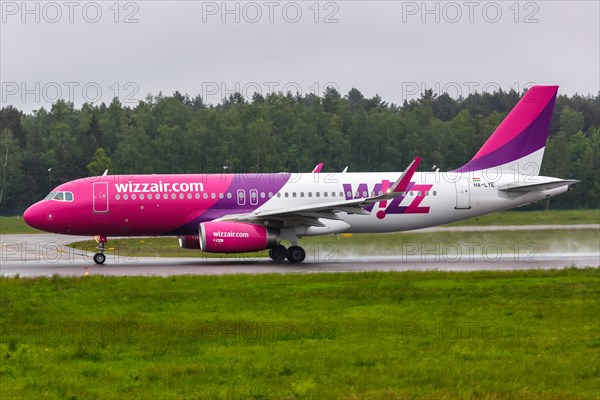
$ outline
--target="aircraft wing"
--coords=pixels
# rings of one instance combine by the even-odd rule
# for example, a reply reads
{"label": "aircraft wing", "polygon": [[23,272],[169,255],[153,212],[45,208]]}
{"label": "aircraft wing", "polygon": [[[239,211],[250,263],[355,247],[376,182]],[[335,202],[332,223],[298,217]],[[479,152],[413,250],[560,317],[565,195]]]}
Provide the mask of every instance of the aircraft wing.
{"label": "aircraft wing", "polygon": [[559,179],[557,180],[548,182],[533,184],[508,184],[498,188],[501,191],[512,193],[526,193],[535,191],[539,191],[552,189],[560,187],[567,185],[573,185],[582,181],[576,180],[567,180]]}
{"label": "aircraft wing", "polygon": [[339,212],[345,212],[351,214],[360,214],[367,215],[370,213],[363,208],[368,205],[400,196],[405,192],[422,158],[416,157],[398,179],[390,187],[387,191],[378,195],[357,199],[343,200],[326,203],[312,204],[274,209],[258,210],[250,213],[240,214],[230,214],[217,219],[217,221],[226,221],[255,222],[265,220],[296,220],[299,225],[321,226],[322,224],[317,220],[321,218],[338,220],[342,218],[336,214]]}

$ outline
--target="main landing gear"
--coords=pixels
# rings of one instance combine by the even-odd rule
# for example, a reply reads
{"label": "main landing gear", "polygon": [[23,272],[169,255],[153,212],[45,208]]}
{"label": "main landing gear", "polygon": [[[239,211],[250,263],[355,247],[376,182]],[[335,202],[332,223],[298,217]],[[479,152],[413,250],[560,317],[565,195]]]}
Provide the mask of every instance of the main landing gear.
{"label": "main landing gear", "polygon": [[295,245],[292,246],[287,249],[282,245],[277,246],[268,250],[270,258],[274,261],[283,261],[286,257],[290,263],[300,263],[304,260],[306,256],[306,252],[302,247]]}
{"label": "main landing gear", "polygon": [[98,252],[94,254],[93,259],[96,264],[102,264],[106,261],[106,257],[104,253],[106,251],[106,247],[107,237],[102,235],[97,235],[93,237],[99,245],[95,248],[99,251]]}

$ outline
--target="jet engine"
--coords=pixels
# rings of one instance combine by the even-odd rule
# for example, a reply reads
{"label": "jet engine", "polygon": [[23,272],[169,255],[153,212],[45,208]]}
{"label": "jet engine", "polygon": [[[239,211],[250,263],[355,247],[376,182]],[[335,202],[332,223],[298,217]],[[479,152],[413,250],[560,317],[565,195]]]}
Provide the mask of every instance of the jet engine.
{"label": "jet engine", "polygon": [[[278,230],[255,224],[238,222],[227,222],[212,221],[201,223],[199,227],[199,240],[196,242],[202,251],[213,253],[237,253],[257,251],[273,248],[279,245],[279,234]],[[184,239],[189,237],[198,238],[197,236],[185,236],[183,240],[184,244],[191,246],[195,244],[193,239],[188,242]],[[182,242],[182,238],[180,238],[180,246]]]}
{"label": "jet engine", "polygon": [[189,249],[200,250],[200,240],[199,235],[187,235],[185,236],[179,236],[178,238],[180,247],[185,249]]}

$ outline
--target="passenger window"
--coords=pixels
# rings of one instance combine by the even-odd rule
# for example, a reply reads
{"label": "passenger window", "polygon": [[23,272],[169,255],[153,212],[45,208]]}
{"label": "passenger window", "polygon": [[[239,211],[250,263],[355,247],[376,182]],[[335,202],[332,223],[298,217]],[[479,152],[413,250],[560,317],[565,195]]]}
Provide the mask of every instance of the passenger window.
{"label": "passenger window", "polygon": [[131,197],[132,200],[136,200],[136,196],[137,198],[136,194],[132,194]]}
{"label": "passenger window", "polygon": [[139,200],[144,200],[145,197],[144,194],[140,194],[139,198],[141,199]]}
{"label": "passenger window", "polygon": [[328,192],[324,192],[323,195],[325,197],[329,196],[328,195]]}
{"label": "passenger window", "polygon": [[123,197],[124,200],[128,200],[128,194],[124,194]]}
{"label": "passenger window", "polygon": [[115,197],[116,200],[120,200],[120,194],[116,194]]}

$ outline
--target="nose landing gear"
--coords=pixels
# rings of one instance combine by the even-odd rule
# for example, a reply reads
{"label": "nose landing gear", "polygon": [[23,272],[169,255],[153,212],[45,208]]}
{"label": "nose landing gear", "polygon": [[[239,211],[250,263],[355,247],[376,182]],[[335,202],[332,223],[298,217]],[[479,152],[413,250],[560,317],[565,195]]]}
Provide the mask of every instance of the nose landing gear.
{"label": "nose landing gear", "polygon": [[106,261],[106,257],[104,253],[106,251],[106,247],[107,237],[103,235],[97,235],[93,237],[99,245],[95,248],[99,251],[98,252],[94,254],[93,259],[96,264],[102,264]]}

